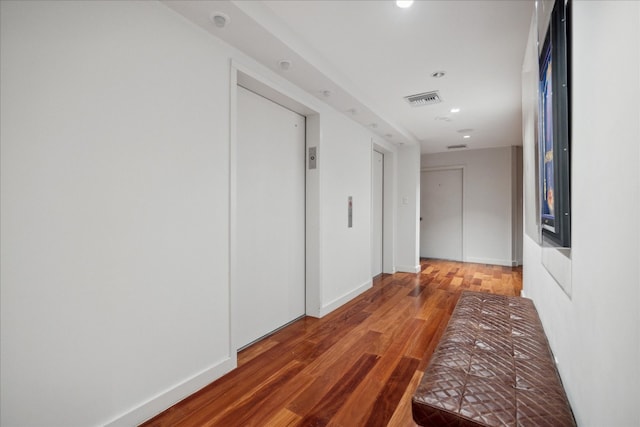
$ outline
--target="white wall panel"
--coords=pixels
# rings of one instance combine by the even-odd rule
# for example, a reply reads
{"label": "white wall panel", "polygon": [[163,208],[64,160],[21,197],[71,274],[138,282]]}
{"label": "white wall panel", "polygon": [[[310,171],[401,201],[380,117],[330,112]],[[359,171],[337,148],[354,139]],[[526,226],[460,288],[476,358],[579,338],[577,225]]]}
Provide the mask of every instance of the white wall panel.
{"label": "white wall panel", "polygon": [[640,372],[638,366],[640,355],[639,257],[640,253],[640,178],[637,173],[640,166],[640,32],[640,2],[573,2],[573,44],[571,86],[572,102],[572,243],[570,260],[572,291],[570,298],[542,265],[540,245],[525,235],[524,272],[524,292],[535,301],[558,364],[578,425],[595,427],[605,425],[628,426],[640,424],[637,408],[640,391]]}
{"label": "white wall panel", "polygon": [[[327,114],[322,121],[323,129],[320,151],[321,197],[323,201],[321,206],[322,248],[323,271],[322,278],[322,314],[329,312],[371,286],[371,134],[342,115],[334,114]],[[351,195],[353,199],[353,220],[352,227],[348,228],[348,199]]]}
{"label": "white wall panel", "polygon": [[228,65],[208,36],[190,27],[161,4],[145,2],[1,2],[1,216],[2,261],[1,272],[2,383],[1,424],[9,426],[80,426],[103,424],[181,384],[192,391],[231,367],[229,350],[228,267]]}
{"label": "white wall panel", "polygon": [[406,145],[398,148],[398,169],[397,173],[398,189],[397,204],[398,208],[397,213],[398,220],[396,269],[399,271],[416,273],[420,271],[419,250],[420,174],[420,154],[419,147]]}

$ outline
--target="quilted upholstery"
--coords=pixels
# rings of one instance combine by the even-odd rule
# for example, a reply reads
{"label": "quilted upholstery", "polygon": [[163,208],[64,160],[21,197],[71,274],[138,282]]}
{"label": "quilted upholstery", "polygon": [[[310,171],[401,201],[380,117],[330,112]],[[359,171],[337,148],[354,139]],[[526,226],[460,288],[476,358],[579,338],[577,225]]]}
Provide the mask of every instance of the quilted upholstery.
{"label": "quilted upholstery", "polygon": [[537,312],[531,300],[518,297],[511,297],[466,291],[461,296],[437,348],[413,397],[412,406],[414,421],[423,426],[453,427],[504,426],[572,426],[576,425]]}

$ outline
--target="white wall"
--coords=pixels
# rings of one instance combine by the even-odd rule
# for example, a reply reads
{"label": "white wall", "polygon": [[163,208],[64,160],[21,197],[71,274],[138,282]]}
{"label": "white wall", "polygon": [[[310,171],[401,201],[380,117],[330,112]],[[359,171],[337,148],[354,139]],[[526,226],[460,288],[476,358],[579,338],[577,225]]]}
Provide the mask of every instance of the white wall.
{"label": "white wall", "polygon": [[571,252],[572,296],[568,297],[541,264],[541,248],[525,234],[524,273],[524,291],[536,304],[555,355],[559,361],[559,369],[578,423],[582,426],[634,426],[640,424],[638,409],[640,344],[639,256],[640,252],[640,143],[640,2],[576,1],[573,5],[573,45],[571,85],[572,97],[572,244]]}
{"label": "white wall", "polygon": [[[146,419],[235,366],[236,358],[230,347],[229,216],[229,172],[231,60],[240,62],[319,114],[313,126],[320,128],[320,208],[319,313],[327,312],[370,285],[370,155],[373,134],[194,25],[157,2],[1,2],[1,7],[1,276],[1,424],[5,426],[46,426],[132,425]],[[354,229],[346,229],[346,196],[354,196]]]}
{"label": "white wall", "polygon": [[2,2],[1,41],[1,125],[2,351],[2,426],[68,426],[101,424],[200,373],[204,381],[231,367],[228,350],[228,108],[228,64],[224,58],[201,53],[217,51],[210,38],[189,28],[161,4],[126,2]]}
{"label": "white wall", "polygon": [[518,256],[517,242],[512,238],[514,229],[519,235],[522,229],[521,221],[514,220],[521,197],[521,189],[515,177],[522,172],[517,159],[522,152],[514,147],[490,148],[489,149],[469,150],[423,155],[421,165],[423,169],[451,166],[463,166],[463,255],[465,261],[510,266],[522,263]]}
{"label": "white wall", "polygon": [[420,271],[419,252],[419,216],[420,184],[420,152],[418,146],[405,145],[398,149],[398,168],[397,172],[398,188],[398,194],[397,201],[398,205],[397,216],[398,217],[396,271],[416,273]]}
{"label": "white wall", "polygon": [[[371,134],[364,128],[357,126],[349,119],[341,115],[331,114],[324,119],[320,159],[322,163],[320,192],[323,202],[320,208],[322,240],[322,260],[323,264],[322,285],[322,306],[319,315],[323,315],[336,308],[371,286]],[[348,196],[353,197],[353,227],[348,229]]]}

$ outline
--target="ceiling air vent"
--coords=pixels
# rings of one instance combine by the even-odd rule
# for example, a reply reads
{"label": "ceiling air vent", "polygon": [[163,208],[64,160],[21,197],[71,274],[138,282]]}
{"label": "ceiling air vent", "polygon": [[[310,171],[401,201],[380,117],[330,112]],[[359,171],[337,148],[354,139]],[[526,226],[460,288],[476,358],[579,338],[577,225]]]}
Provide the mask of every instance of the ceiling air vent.
{"label": "ceiling air vent", "polygon": [[451,150],[452,149],[460,149],[467,148],[467,145],[465,144],[459,144],[457,145],[453,145],[447,146],[447,149]]}
{"label": "ceiling air vent", "polygon": [[442,99],[439,94],[439,91],[433,91],[407,96],[403,98],[411,105],[415,107],[419,106],[435,104],[442,102]]}

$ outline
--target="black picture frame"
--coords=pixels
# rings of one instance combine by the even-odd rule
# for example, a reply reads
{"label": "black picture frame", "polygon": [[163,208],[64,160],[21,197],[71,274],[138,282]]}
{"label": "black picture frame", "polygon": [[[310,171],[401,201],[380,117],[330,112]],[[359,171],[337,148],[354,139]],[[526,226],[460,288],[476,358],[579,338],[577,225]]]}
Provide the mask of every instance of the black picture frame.
{"label": "black picture frame", "polygon": [[570,102],[570,31],[569,22],[571,1],[556,0],[549,25],[539,57],[539,133],[540,221],[543,240],[555,246],[571,247],[571,186],[570,177],[571,173]]}

